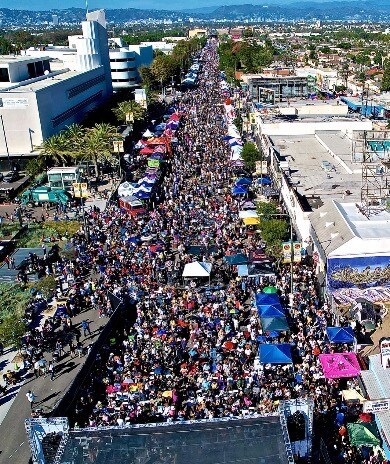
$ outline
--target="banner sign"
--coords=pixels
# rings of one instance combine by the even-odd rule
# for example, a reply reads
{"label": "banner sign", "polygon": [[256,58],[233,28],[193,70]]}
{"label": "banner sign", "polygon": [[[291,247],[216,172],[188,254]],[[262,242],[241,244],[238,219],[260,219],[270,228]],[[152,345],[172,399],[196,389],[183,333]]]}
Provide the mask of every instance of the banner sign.
{"label": "banner sign", "polygon": [[370,400],[364,401],[363,406],[363,412],[366,413],[374,413],[384,411],[390,411],[390,399],[380,399],[376,400]]}
{"label": "banner sign", "polygon": [[121,141],[113,141],[113,151],[116,153],[120,153],[124,152],[124,144],[123,140]]}
{"label": "banner sign", "polygon": [[390,368],[390,338],[388,338],[381,341],[380,345],[381,363],[383,368],[386,369]]}
{"label": "banner sign", "polygon": [[331,292],[338,289],[345,288],[359,288],[360,290],[383,286],[384,287],[390,287],[389,272],[390,255],[380,255],[378,256],[363,256],[340,258],[329,258],[327,262],[327,279],[328,287]]}
{"label": "banner sign", "polygon": [[160,164],[160,160],[154,159],[148,159],[148,167],[156,168],[156,167],[158,168]]}
{"label": "banner sign", "polygon": [[[292,248],[291,243],[292,242],[283,242],[282,245],[283,263],[291,263]],[[296,264],[297,263],[301,262],[302,256],[302,246],[301,242],[293,242],[293,249],[294,255],[293,260]]]}
{"label": "banner sign", "polygon": [[74,183],[72,184],[74,191],[74,197],[77,198],[88,198],[88,194],[87,183]]}
{"label": "banner sign", "polygon": [[294,242],[293,247],[294,245],[294,262],[297,263],[301,262],[302,256],[302,243],[300,242]]}
{"label": "banner sign", "polygon": [[255,162],[255,166],[256,174],[267,174],[267,162],[266,160],[264,161],[257,161]]}

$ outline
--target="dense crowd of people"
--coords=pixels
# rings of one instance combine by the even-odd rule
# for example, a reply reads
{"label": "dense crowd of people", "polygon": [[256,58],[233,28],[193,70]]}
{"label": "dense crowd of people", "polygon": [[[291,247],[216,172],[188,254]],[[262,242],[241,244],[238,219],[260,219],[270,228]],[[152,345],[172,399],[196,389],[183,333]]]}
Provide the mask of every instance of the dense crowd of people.
{"label": "dense crowd of people", "polygon": [[[315,272],[309,264],[294,264],[293,302],[290,298],[290,268],[274,261],[272,277],[239,277],[224,257],[238,253],[250,254],[262,247],[260,234],[247,234],[238,216],[243,199],[232,194],[231,189],[237,169],[231,163],[229,146],[224,139],[227,129],[223,103],[223,78],[219,72],[216,42],[210,40],[200,55],[203,65],[197,88],[187,92],[175,104],[182,121],[176,135],[178,143],[164,165],[165,171],[155,208],[145,217],[137,217],[112,204],[103,211],[93,207],[88,214],[89,241],[82,230],[71,239],[77,258],[50,263],[49,271],[62,276],[59,283],[73,288],[60,319],[46,321],[43,331],[32,331],[25,339],[23,355],[28,366],[34,366],[35,375],[54,375],[54,370],[39,362],[46,343],[60,355],[67,344],[71,355],[82,352],[80,329],[72,327],[72,317],[83,308],[94,307],[101,317],[110,317],[114,309],[115,297],[125,302],[120,324],[97,356],[91,376],[83,386],[76,402],[72,422],[76,427],[117,426],[136,423],[189,420],[276,413],[280,400],[299,398],[314,399],[316,420],[327,432],[328,441],[337,444],[333,462],[345,463],[376,462],[349,446],[340,430],[346,424],[337,422],[338,411],[353,416],[359,413],[350,409],[339,394],[342,389],[353,385],[352,381],[324,379],[318,354],[350,350],[350,345],[332,345],[325,335],[327,326],[333,322],[331,308],[320,302]],[[262,330],[254,295],[270,284],[276,287],[288,319],[289,330],[271,334]],[[260,364],[257,347],[264,341],[291,344],[294,364]],[[212,264],[212,286],[197,279],[182,281],[183,267],[196,259]],[[194,256],[189,250],[198,244],[201,256]],[[88,322],[83,320],[84,336],[90,333]],[[60,325],[60,338],[52,334]],[[45,261],[38,260],[36,265],[45,266]],[[91,270],[97,279],[89,278]]]}

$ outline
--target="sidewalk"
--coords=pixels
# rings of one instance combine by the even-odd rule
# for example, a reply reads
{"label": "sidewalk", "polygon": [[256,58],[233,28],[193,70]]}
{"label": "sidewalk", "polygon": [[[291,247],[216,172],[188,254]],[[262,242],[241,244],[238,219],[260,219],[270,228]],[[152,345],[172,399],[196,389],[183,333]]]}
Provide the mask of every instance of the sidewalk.
{"label": "sidewalk", "polygon": [[[0,405],[0,414],[5,415],[0,426],[0,464],[6,463],[27,464],[30,456],[30,451],[24,425],[24,419],[30,417],[30,405],[25,395],[28,390],[32,390],[36,396],[35,408],[43,409],[45,414],[50,413],[55,407],[71,384],[83,365],[86,357],[69,357],[69,349],[65,346],[65,353],[56,366],[55,377],[52,382],[49,376],[35,379],[32,370],[28,372],[21,384],[15,389],[17,393],[16,398],[11,396],[5,403]],[[81,340],[85,348],[96,341],[103,327],[109,319],[105,318],[99,319],[97,311],[91,309],[82,313],[73,318],[73,326],[81,328],[81,321],[89,318],[92,335],[85,337],[81,336]],[[51,354],[45,353],[46,360],[51,361]]]}

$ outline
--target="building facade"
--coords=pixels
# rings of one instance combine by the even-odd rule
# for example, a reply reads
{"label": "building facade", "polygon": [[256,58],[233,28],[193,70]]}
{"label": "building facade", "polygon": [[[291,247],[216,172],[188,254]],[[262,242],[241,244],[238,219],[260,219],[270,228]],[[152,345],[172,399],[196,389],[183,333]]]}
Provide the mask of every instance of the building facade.
{"label": "building facade", "polygon": [[87,14],[86,21],[82,22],[83,36],[77,40],[77,51],[75,71],[68,68],[52,71],[48,57],[33,58],[29,57],[4,57],[0,65],[2,69],[3,82],[0,83],[0,157],[17,156],[17,157],[30,156],[41,143],[47,138],[73,123],[80,122],[84,116],[112,94],[111,71],[108,50],[107,36],[104,11],[100,10]]}

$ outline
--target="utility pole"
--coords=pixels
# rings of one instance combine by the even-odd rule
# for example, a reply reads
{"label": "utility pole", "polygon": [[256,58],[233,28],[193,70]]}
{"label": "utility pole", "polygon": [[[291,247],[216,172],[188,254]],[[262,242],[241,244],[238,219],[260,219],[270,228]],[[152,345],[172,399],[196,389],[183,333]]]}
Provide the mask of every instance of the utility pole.
{"label": "utility pole", "polygon": [[7,156],[9,164],[9,169],[11,169],[10,155],[9,150],[6,134],[4,124],[3,115],[0,115],[0,119],[1,119],[3,133]]}

